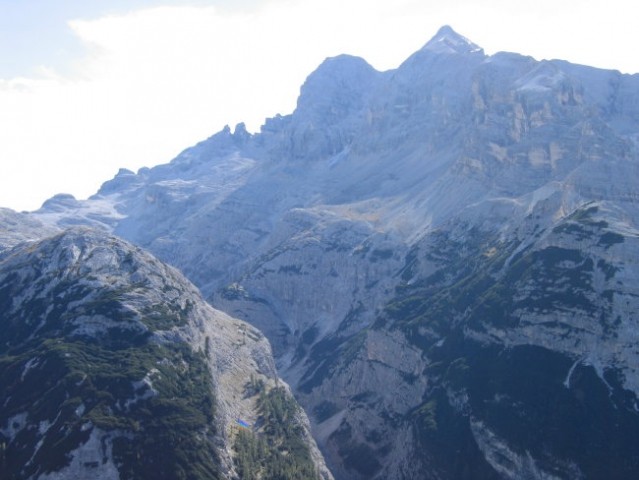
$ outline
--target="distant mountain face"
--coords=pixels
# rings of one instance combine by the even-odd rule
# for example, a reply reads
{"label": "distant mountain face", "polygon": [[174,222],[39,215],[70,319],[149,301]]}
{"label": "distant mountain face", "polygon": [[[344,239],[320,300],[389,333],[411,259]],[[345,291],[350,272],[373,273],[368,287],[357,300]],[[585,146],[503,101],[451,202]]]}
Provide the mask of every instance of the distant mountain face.
{"label": "distant mountain face", "polygon": [[[127,478],[235,478],[247,468],[237,422],[270,424],[266,414],[273,397],[286,406],[291,427],[285,434],[272,435],[279,443],[263,447],[263,468],[295,469],[307,474],[291,478],[317,478],[325,467],[307,430],[305,418],[283,384],[277,379],[268,343],[256,329],[212,309],[184,277],[136,247],[104,233],[83,229],[72,229],[36,243],[14,247],[0,262],[0,401],[0,470],[6,479]],[[283,461],[277,452],[291,443],[298,449]]]}
{"label": "distant mountain face", "polygon": [[32,216],[16,212],[10,209],[0,208],[0,256],[3,251],[23,242],[37,240],[45,236],[59,232],[59,228],[55,226],[46,226]]}
{"label": "distant mountain face", "polygon": [[279,368],[310,416],[315,437],[337,479],[585,478],[635,478],[639,471],[639,427],[638,288],[639,77],[557,61],[540,61],[507,52],[488,56],[477,46],[446,27],[397,69],[378,73],[362,59],[346,56],[328,59],[305,81],[294,114],[268,119],[259,134],[249,135],[242,125],[221,132],[182,153],[169,164],[133,173],[123,170],[87,202],[60,195],[26,218],[58,229],[79,223],[105,229],[137,244],[182,270],[214,306],[261,329],[273,344]]}

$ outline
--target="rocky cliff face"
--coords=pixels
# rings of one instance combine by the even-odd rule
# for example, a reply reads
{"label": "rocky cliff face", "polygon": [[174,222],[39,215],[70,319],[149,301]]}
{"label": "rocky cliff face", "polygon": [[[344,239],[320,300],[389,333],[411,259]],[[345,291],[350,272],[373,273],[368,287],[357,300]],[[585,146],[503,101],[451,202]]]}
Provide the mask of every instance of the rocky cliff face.
{"label": "rocky cliff face", "polygon": [[636,355],[639,215],[636,187],[639,176],[639,76],[504,53],[486,56],[482,49],[446,27],[395,71],[377,72],[359,58],[343,56],[325,61],[303,86],[295,113],[267,120],[259,134],[251,135],[241,126],[223,131],[184,152],[169,164],[133,173],[123,170],[87,202],[55,197],[31,217],[55,227],[82,222],[117,233],[181,269],[215,306],[260,328],[273,344],[279,368],[310,415],[315,436],[337,478],[633,478],[639,470],[639,457],[631,448],[638,441],[639,380]]}
{"label": "rocky cliff face", "polygon": [[[138,248],[106,234],[85,229],[73,229],[36,243],[22,244],[9,251],[0,262],[0,376],[3,387],[0,397],[0,463],[4,478],[62,479],[67,478],[237,478],[238,418],[252,426],[262,421],[262,405],[249,384],[259,384],[262,391],[290,397],[287,386],[278,380],[268,341],[254,328],[211,308],[183,276]],[[306,416],[293,405],[289,422],[298,426],[295,434],[299,447],[297,462],[310,466],[310,476],[330,477],[309,433]]]}

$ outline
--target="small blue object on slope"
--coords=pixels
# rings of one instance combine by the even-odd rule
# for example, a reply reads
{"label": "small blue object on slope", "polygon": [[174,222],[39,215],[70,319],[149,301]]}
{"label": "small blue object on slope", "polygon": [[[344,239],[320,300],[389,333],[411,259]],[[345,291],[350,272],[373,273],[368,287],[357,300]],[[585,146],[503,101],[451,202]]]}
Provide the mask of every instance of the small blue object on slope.
{"label": "small blue object on slope", "polygon": [[238,418],[237,420],[236,418],[236,423],[240,426],[244,428],[250,428],[250,424]]}

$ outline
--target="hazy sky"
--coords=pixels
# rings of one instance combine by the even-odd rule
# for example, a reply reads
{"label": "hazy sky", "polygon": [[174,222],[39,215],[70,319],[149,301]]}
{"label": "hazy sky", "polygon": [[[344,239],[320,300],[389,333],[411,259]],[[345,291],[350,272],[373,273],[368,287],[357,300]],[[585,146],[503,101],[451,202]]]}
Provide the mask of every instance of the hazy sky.
{"label": "hazy sky", "polygon": [[37,209],[45,199],[63,191],[85,199],[122,167],[134,170],[171,160],[178,152],[220,130],[224,125],[245,122],[250,131],[258,131],[265,118],[292,112],[302,81],[327,57],[345,53],[361,56],[379,70],[394,68],[431,38],[442,25],[448,24],[491,54],[501,50],[518,52],[538,58],[556,58],[634,73],[639,72],[639,30],[636,26],[639,8],[627,0],[538,0],[532,3],[509,0],[457,0],[453,2],[422,0],[112,0],[0,0],[0,206],[21,210]]}

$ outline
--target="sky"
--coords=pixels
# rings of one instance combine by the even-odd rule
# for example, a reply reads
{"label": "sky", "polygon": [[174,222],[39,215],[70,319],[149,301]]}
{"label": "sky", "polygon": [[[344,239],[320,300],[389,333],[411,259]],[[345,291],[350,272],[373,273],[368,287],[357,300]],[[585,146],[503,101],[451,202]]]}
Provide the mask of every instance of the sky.
{"label": "sky", "polygon": [[537,0],[533,3],[508,0],[390,0],[0,0],[0,206],[19,210],[34,210],[56,193],[70,193],[80,199],[92,195],[122,167],[135,171],[169,161],[184,149],[228,126],[244,121],[249,131],[257,132],[266,118],[293,112],[302,82],[325,58],[345,53],[362,57],[380,71],[394,68],[428,41],[442,25],[449,25],[491,54],[505,50],[544,59],[557,58],[633,74],[639,72],[639,29],[635,28],[638,8],[630,0]]}

